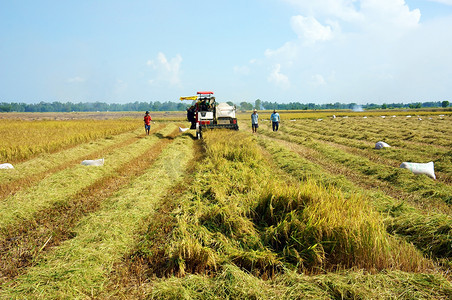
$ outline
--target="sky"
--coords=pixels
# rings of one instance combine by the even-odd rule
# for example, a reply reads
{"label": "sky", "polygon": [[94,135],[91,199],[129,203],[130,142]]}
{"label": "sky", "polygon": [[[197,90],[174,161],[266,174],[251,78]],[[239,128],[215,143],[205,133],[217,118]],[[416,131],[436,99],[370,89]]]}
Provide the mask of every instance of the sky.
{"label": "sky", "polygon": [[336,102],[365,104],[404,103],[452,100],[452,0],[169,0],[123,0],[1,0],[0,5],[0,102],[99,102],[115,103],[167,101],[179,102],[179,97],[196,95],[196,91],[214,91],[217,101],[252,102],[258,100],[283,103],[294,102],[323,104]]}

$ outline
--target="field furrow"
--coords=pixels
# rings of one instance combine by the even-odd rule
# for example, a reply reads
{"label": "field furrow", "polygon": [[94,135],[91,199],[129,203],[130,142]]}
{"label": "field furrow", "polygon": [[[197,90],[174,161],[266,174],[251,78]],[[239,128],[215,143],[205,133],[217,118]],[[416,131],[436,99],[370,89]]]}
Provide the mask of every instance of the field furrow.
{"label": "field furrow", "polygon": [[154,161],[166,146],[179,132],[176,128],[171,134],[163,137],[142,154],[122,165],[112,174],[99,179],[76,194],[65,203],[57,203],[47,209],[34,213],[32,219],[4,228],[0,243],[0,278],[10,279],[18,274],[18,272],[23,272],[23,268],[31,264],[43,250],[48,249],[73,236],[72,228],[82,216],[98,209],[103,200],[111,195],[117,190],[145,171]]}
{"label": "field furrow", "polygon": [[151,215],[155,207],[162,199],[170,188],[180,183],[189,162],[193,156],[193,140],[191,135],[184,135],[174,139],[169,137],[170,143],[142,175],[134,179],[125,187],[117,191],[102,202],[98,210],[82,218],[74,229],[74,237],[66,241],[45,254],[37,264],[29,269],[25,275],[19,277],[0,292],[1,297],[15,297],[19,295],[34,298],[79,298],[92,297],[102,291],[114,264],[134,246],[136,241],[136,234],[143,230],[143,220]]}

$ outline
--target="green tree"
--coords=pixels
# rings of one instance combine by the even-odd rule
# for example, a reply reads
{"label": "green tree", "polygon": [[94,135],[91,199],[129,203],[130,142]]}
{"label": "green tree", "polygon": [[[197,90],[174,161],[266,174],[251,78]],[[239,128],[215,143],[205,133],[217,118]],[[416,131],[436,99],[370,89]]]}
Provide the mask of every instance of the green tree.
{"label": "green tree", "polygon": [[251,110],[253,109],[253,105],[251,103],[245,102],[241,102],[240,104],[240,108],[243,110]]}
{"label": "green tree", "polygon": [[254,108],[260,110],[261,108],[262,101],[260,99],[256,99],[258,100],[255,100],[255,104]]}
{"label": "green tree", "polygon": [[441,106],[444,108],[449,107],[450,104],[449,101],[442,101],[442,102]]}

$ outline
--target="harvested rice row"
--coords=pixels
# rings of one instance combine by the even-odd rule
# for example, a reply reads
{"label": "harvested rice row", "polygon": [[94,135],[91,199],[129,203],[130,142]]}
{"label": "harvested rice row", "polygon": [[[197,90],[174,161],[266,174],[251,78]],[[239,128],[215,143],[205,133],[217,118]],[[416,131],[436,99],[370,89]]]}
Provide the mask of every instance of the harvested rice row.
{"label": "harvested rice row", "polygon": [[143,229],[143,220],[151,215],[156,205],[165,196],[168,189],[180,183],[189,162],[193,156],[192,149],[193,140],[191,135],[185,134],[173,140],[169,139],[172,143],[164,149],[155,162],[139,177],[135,179],[126,187],[118,191],[110,197],[104,200],[99,210],[83,218],[73,230],[75,237],[61,244],[52,251],[45,254],[41,261],[24,275],[9,283],[0,293],[0,297],[7,298],[21,297],[32,298],[84,298],[95,297],[103,290],[115,262],[117,262],[134,247],[137,238],[136,234]]}
{"label": "harvested rice row", "polygon": [[[23,268],[31,264],[43,250],[52,247],[73,236],[72,228],[82,216],[94,211],[99,207],[103,200],[111,195],[134,178],[144,172],[154,161],[171,140],[167,138],[162,138],[141,155],[122,165],[118,168],[114,174],[101,178],[75,195],[66,203],[62,204],[58,203],[51,208],[35,213],[33,218],[15,226],[11,226],[5,229],[3,234],[0,239],[0,277],[11,279],[24,270]],[[179,133],[177,128],[167,137],[173,138]]]}
{"label": "harvested rice row", "polygon": [[[288,142],[266,137],[259,137],[260,142],[272,154],[279,165],[292,175],[304,181],[307,176],[324,184],[340,187],[344,191],[350,193],[358,192],[366,195],[378,211],[384,216],[388,232],[401,235],[407,241],[414,244],[428,257],[441,258],[449,258],[452,254],[452,219],[449,215],[416,209],[406,204],[403,199],[396,199],[383,195],[379,189],[383,188],[384,191],[391,190],[390,186],[375,181],[336,163],[330,163],[320,154],[308,148]],[[348,181],[339,175],[347,176]],[[394,195],[398,191],[392,191]]]}
{"label": "harvested rice row", "polygon": [[[156,269],[157,265],[149,266],[149,260],[145,259],[141,259],[142,254],[137,254],[137,249],[146,249],[147,253],[151,253],[155,260],[159,262],[160,252],[161,250],[171,237],[171,233],[175,228],[177,215],[173,214],[174,210],[179,208],[181,204],[181,199],[187,191],[187,189],[193,182],[193,174],[197,171],[199,164],[202,164],[205,157],[205,153],[202,141],[199,140],[193,143],[193,156],[184,175],[181,183],[168,190],[166,195],[162,197],[151,213],[146,219],[144,224],[147,226],[140,232],[141,240],[130,253],[127,253],[123,259],[115,264],[110,276],[109,282],[104,292],[99,295],[99,298],[144,298],[146,286],[145,282],[148,283],[156,278],[149,278],[152,269]],[[152,237],[148,236],[151,231]]]}
{"label": "harvested rice row", "polygon": [[[320,300],[343,299],[449,299],[452,292],[452,287],[446,278],[429,274],[409,273],[397,271],[389,271],[373,274],[361,270],[355,271],[342,271],[335,273],[330,273],[314,276],[288,271],[283,274],[278,274],[270,279],[261,279],[232,264],[226,266],[215,276],[209,276],[197,274],[183,277],[155,278],[152,284],[140,284],[139,287],[142,291],[136,298],[163,300],[168,299],[191,299],[210,300],[233,299],[258,299],[263,300],[286,299],[305,299]],[[126,298],[130,291],[126,295],[120,298]]]}
{"label": "harvested rice row", "polygon": [[[402,142],[390,140],[381,135],[377,138],[374,138],[372,143],[365,140],[373,139],[368,137],[361,139],[355,139],[340,137],[339,134],[335,134],[331,128],[327,134],[319,132],[316,128],[312,128],[296,125],[288,127],[282,127],[281,131],[302,137],[325,141],[333,143],[338,147],[348,149],[347,151],[359,154],[377,162],[398,167],[403,161],[420,162],[425,162],[434,161],[436,170],[438,174],[437,179],[452,185],[452,167],[451,165],[452,153],[449,148],[444,148],[430,145],[408,145]],[[374,151],[375,142],[381,140],[387,141],[393,147],[384,151]],[[358,130],[357,132],[362,135],[365,130]]]}
{"label": "harvested rice row", "polygon": [[[29,187],[49,175],[65,169],[86,159],[90,159],[103,157],[107,154],[115,149],[121,148],[135,142],[142,132],[144,130],[140,129],[117,135],[107,139],[100,139],[95,142],[82,144],[56,153],[43,155],[22,163],[15,164],[15,169],[11,170],[5,170],[0,173],[0,200],[16,192],[21,189]],[[165,125],[160,125],[157,127],[153,128],[151,132],[154,133],[162,128]]]}
{"label": "harvested rice row", "polygon": [[101,167],[89,167],[78,164],[71,167],[51,175],[40,181],[37,185],[22,189],[15,194],[4,199],[0,204],[0,231],[31,218],[35,212],[49,208],[58,203],[63,204],[80,191],[89,186],[101,178],[113,174],[117,168],[145,152],[159,140],[158,135],[166,135],[172,132],[177,126],[170,124],[154,135],[140,139],[124,148],[116,149],[105,156],[105,165]]}
{"label": "harvested rice row", "polygon": [[[452,118],[448,117],[444,119],[426,120],[420,123],[416,118],[410,121],[397,119],[386,120],[378,118],[366,119],[354,118],[339,120],[325,120],[322,122],[310,121],[306,120],[294,122],[294,126],[308,127],[310,131],[320,133],[324,135],[342,137],[357,140],[367,140],[374,141],[379,140],[383,137],[390,142],[404,147],[421,149],[426,148],[442,150],[450,148],[451,144],[449,137],[452,133]],[[435,143],[434,147],[431,146]]]}
{"label": "harvested rice row", "polygon": [[336,141],[345,145],[350,145],[362,149],[372,149],[376,142],[382,140],[401,149],[406,149],[412,152],[432,156],[437,156],[446,153],[451,148],[447,145],[441,145],[450,142],[439,134],[433,133],[428,135],[429,139],[425,138],[424,142],[414,142],[409,138],[425,134],[422,129],[416,128],[411,128],[408,133],[404,133],[404,125],[401,124],[389,130],[385,128],[385,124],[368,124],[364,121],[357,121],[349,123],[353,121],[345,121],[341,123],[334,121],[317,122],[313,121],[301,121],[288,124],[281,128],[292,128],[298,130],[304,131],[304,134],[313,134],[320,138],[332,141]]}
{"label": "harvested rice row", "polygon": [[396,271],[386,271],[375,276],[369,275],[362,283],[354,280],[363,273],[350,271],[349,283],[341,282],[332,273],[316,276],[301,275],[300,272],[324,272],[335,268],[362,267],[368,270],[383,268],[427,270],[429,264],[423,265],[423,260],[411,246],[403,242],[391,244],[389,248],[384,247],[388,240],[394,240],[385,233],[380,218],[359,194],[348,196],[336,189],[317,184],[308,179],[299,185],[289,174],[280,171],[271,161],[267,161],[251,135],[241,132],[230,132],[212,131],[205,134],[206,157],[196,170],[184,193],[177,193],[169,212],[162,210],[166,217],[153,218],[148,230],[135,250],[127,256],[134,262],[131,268],[142,274],[135,279],[136,286],[130,286],[117,294],[105,294],[114,297],[125,296],[158,299],[201,299],[244,298],[263,299],[308,297],[316,299],[348,297],[365,295],[381,284],[385,285],[387,295],[394,298],[410,293],[415,296],[446,295],[450,288],[450,283],[438,274],[412,274]]}
{"label": "harvested rice row", "polygon": [[[389,232],[401,235],[408,241],[414,244],[429,257],[446,258],[452,256],[452,220],[449,213],[434,213],[431,208],[418,210],[403,202],[408,199],[414,200],[412,195],[399,189],[384,181],[378,181],[331,159],[315,149],[284,140],[284,134],[280,132],[276,134],[270,133],[268,129],[261,128],[261,132],[274,136],[272,138],[260,136],[258,138],[273,155],[278,162],[286,171],[303,180],[308,176],[325,184],[336,186],[347,192],[354,193],[358,190],[362,193],[366,193],[373,204],[385,217],[385,223],[388,227]],[[388,197],[382,194],[381,190],[395,198]],[[445,207],[446,212],[450,212],[449,207]],[[366,192],[357,187],[358,186],[368,191]],[[420,199],[416,201],[421,201],[422,197],[416,196]],[[345,180],[342,176],[346,176],[348,180]],[[330,174],[336,174],[341,176],[335,176]]]}
{"label": "harvested rice row", "polygon": [[419,199],[427,200],[439,206],[452,204],[452,186],[431,179],[425,176],[416,176],[407,170],[388,166],[371,161],[364,157],[357,155],[353,155],[335,147],[329,145],[324,142],[316,140],[303,138],[297,136],[286,134],[282,131],[277,133],[271,132],[262,128],[262,133],[288,140],[305,146],[311,148],[315,149],[323,154],[327,158],[375,179],[375,180],[388,182],[405,192],[413,193],[417,193],[422,197]]}

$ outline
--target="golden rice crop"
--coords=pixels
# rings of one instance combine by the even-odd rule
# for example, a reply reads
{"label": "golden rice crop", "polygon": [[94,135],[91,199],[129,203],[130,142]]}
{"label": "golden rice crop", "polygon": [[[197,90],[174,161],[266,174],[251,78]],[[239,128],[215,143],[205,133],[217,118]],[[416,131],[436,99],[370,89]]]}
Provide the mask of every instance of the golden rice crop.
{"label": "golden rice crop", "polygon": [[0,163],[23,161],[41,153],[45,153],[54,152],[77,144],[84,143],[100,138],[104,138],[127,131],[135,129],[142,124],[135,119],[85,120],[66,120],[62,121],[52,120],[29,121],[13,119],[1,119],[0,124]]}

